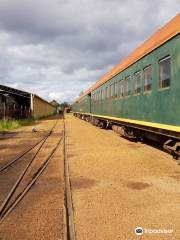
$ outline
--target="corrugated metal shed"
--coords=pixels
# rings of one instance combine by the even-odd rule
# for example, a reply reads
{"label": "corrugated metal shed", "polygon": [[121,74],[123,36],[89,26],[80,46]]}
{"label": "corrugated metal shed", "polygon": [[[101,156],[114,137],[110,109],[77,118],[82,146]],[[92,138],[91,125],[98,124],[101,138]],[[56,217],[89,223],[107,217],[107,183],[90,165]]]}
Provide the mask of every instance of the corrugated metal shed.
{"label": "corrugated metal shed", "polygon": [[24,91],[13,88],[8,86],[0,85],[0,118],[4,118],[8,119],[12,118],[14,119],[27,118],[31,116],[35,118],[38,118],[46,116],[51,115],[56,112],[56,107],[47,101],[38,96],[38,95],[34,94]]}

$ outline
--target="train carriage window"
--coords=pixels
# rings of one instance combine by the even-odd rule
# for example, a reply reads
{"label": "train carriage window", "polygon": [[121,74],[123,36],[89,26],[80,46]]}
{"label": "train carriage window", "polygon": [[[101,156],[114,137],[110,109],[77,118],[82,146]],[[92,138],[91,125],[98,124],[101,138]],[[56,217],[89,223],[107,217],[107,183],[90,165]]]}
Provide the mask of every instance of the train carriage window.
{"label": "train carriage window", "polygon": [[104,100],[106,95],[105,96],[106,92],[106,89],[103,89],[102,92],[102,100]]}
{"label": "train carriage window", "polygon": [[135,80],[134,85],[134,92],[135,94],[139,94],[141,89],[140,87],[141,85],[141,72],[139,71],[135,73],[134,76],[134,82]]}
{"label": "train carriage window", "polygon": [[124,81],[122,79],[120,82],[120,97],[123,97],[124,95]]}
{"label": "train carriage window", "polygon": [[110,85],[110,97],[113,97],[114,95],[114,84]]}
{"label": "train carriage window", "polygon": [[102,101],[104,98],[104,89],[102,89]]}
{"label": "train carriage window", "polygon": [[115,83],[115,87],[114,96],[117,97],[118,95],[118,82]]}
{"label": "train carriage window", "polygon": [[107,98],[106,97],[106,88],[104,88],[103,91],[103,99]]}
{"label": "train carriage window", "polygon": [[171,70],[171,61],[170,56],[167,57],[159,61],[159,88],[163,88],[168,87],[170,86]]}
{"label": "train carriage window", "polygon": [[110,94],[111,88],[109,85],[108,90],[108,98],[110,98]]}
{"label": "train carriage window", "polygon": [[108,87],[106,87],[106,98],[108,98]]}
{"label": "train carriage window", "polygon": [[104,88],[104,100],[106,97],[106,88]]}
{"label": "train carriage window", "polygon": [[147,92],[145,91],[150,91],[151,90],[152,80],[152,66],[151,65],[145,68],[144,69],[144,91]]}
{"label": "train carriage window", "polygon": [[103,98],[103,90],[101,88],[100,95],[100,100],[104,99]]}
{"label": "train carriage window", "polygon": [[130,76],[129,76],[125,78],[124,89],[125,96],[129,96],[130,94]]}

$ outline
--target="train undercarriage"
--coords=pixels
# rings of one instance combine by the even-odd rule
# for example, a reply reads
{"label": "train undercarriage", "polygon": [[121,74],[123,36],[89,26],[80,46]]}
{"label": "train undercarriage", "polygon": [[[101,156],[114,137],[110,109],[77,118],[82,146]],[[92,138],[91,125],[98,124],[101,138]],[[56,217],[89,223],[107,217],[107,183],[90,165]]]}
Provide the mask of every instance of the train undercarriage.
{"label": "train undercarriage", "polygon": [[163,147],[164,150],[172,155],[174,159],[178,160],[179,158],[180,160],[180,135],[168,131],[164,131],[161,129],[155,129],[144,126],[135,125],[122,122],[112,121],[108,119],[102,118],[98,118],[91,115],[78,113],[74,113],[74,117],[75,116],[94,125],[102,129],[111,129],[119,135],[132,141],[139,141],[143,142],[147,140],[150,140],[159,144]]}

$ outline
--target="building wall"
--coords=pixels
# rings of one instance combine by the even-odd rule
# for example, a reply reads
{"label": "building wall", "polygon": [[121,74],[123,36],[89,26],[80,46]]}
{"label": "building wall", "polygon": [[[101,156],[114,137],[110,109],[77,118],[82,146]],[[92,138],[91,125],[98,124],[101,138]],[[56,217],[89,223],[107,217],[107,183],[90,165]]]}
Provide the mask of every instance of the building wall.
{"label": "building wall", "polygon": [[52,115],[56,112],[56,107],[53,106],[47,102],[35,95],[32,95],[32,115],[34,118],[38,118]]}

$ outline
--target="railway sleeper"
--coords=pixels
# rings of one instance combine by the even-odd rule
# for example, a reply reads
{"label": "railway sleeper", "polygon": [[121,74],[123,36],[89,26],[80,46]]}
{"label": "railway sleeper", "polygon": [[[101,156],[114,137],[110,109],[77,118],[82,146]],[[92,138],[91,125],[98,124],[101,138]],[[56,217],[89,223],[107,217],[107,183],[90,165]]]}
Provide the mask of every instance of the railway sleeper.
{"label": "railway sleeper", "polygon": [[170,139],[168,140],[164,143],[163,148],[170,153],[173,157],[173,158],[177,160],[180,159],[180,142],[174,139]]}

